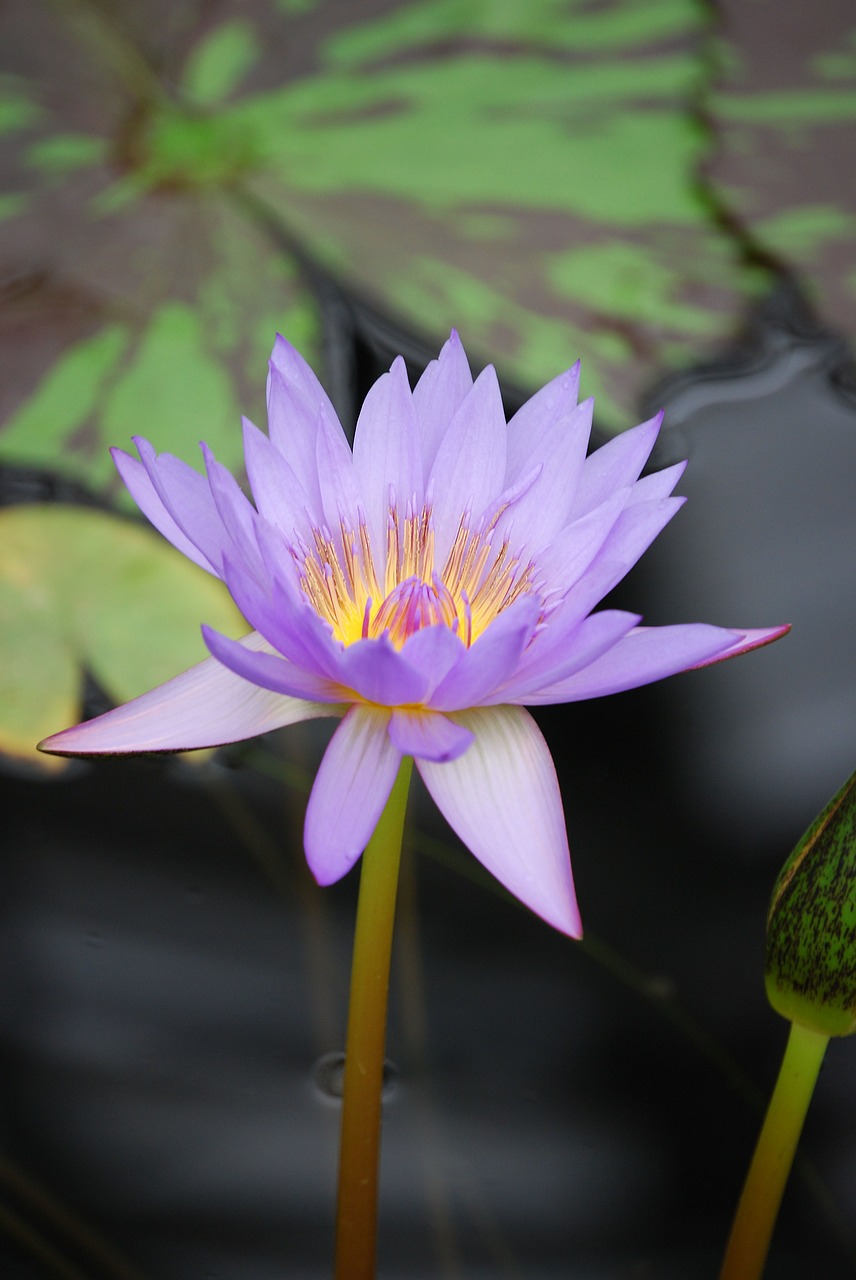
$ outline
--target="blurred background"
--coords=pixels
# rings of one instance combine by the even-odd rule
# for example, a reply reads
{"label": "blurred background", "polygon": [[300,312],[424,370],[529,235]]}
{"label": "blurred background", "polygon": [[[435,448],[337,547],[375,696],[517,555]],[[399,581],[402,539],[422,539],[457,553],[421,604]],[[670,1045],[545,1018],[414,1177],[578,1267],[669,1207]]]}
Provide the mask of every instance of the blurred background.
{"label": "blurred background", "polygon": [[[856,20],[849,0],[528,0],[5,0],[0,10],[0,803],[2,814],[0,1263],[11,1280],[256,1280],[330,1273],[341,1056],[357,876],[320,892],[302,862],[301,827],[308,788],[331,728],[319,721],[200,758],[63,762],[36,756],[38,738],[147,689],[204,657],[200,621],[241,635],[242,623],[216,585],[136,518],[106,451],[137,433],[190,461],[201,438],[240,474],[240,413],[263,425],[266,359],[279,330],[312,361],[350,432],[367,386],[402,351],[415,378],[456,325],[476,369],[496,363],[509,409],[580,356],[599,441],[666,406],[656,466],[688,456],[687,505],[610,601],[655,623],[702,621],[748,628],[793,622],[793,634],[773,648],[612,699],[538,710],[560,777],[587,939],[574,945],[513,904],[457,844],[418,788],[413,796],[394,965],[384,1143],[380,1262],[383,1277],[663,1280],[714,1276],[787,1030],[762,993],[764,919],[772,883],[790,847],[856,764],[856,394],[851,340],[856,329]],[[832,1042],[770,1257],[770,1280],[856,1275],[856,1048]]]}

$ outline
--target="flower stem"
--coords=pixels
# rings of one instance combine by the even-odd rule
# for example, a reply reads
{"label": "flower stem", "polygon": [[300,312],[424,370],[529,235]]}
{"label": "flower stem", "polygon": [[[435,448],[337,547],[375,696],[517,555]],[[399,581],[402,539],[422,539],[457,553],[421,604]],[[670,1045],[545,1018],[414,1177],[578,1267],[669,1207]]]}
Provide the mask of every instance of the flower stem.
{"label": "flower stem", "polygon": [[791,1027],[780,1071],[736,1212],[719,1280],[761,1280],[780,1204],[829,1038],[794,1021]]}
{"label": "flower stem", "polygon": [[363,855],[353,955],[345,1064],[337,1207],[335,1280],[373,1280],[375,1269],[381,1106],[389,970],[402,837],[412,760],[405,756],[385,809]]}

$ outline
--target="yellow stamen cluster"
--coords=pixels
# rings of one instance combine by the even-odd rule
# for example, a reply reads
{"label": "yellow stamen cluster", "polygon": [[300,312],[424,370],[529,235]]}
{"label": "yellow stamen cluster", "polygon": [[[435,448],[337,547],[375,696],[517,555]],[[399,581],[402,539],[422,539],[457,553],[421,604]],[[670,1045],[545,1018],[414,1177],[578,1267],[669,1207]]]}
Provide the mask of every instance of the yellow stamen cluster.
{"label": "yellow stamen cluster", "polygon": [[317,613],[331,625],[335,637],[347,645],[361,638],[376,638],[385,633],[398,649],[412,633],[426,626],[444,624],[470,646],[495,617],[532,586],[533,563],[521,567],[520,557],[510,554],[508,538],[502,538],[495,552],[491,542],[499,512],[488,525],[470,527],[469,513],[464,513],[441,573],[435,569],[435,538],[430,504],[415,513],[408,508],[403,519],[394,501],[388,511],[386,559],[382,587],[375,567],[369,531],[362,521],[355,530],[340,522],[340,543],[325,530],[313,530],[313,545],[294,551],[302,588]]}

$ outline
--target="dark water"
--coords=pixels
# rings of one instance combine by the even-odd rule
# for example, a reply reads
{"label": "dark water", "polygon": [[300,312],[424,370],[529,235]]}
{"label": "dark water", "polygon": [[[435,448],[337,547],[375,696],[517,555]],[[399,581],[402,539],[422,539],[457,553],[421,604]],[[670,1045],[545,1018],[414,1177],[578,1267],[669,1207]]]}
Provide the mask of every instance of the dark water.
{"label": "dark water", "polygon": [[[764,910],[780,862],[809,821],[856,764],[854,497],[856,493],[856,406],[842,378],[840,345],[805,328],[787,307],[768,316],[739,363],[695,372],[660,390],[669,410],[659,463],[688,455],[687,506],[615,596],[654,623],[702,620],[728,625],[795,624],[791,637],[769,650],[644,690],[538,714],[559,768],[588,943],[576,947],[510,902],[453,843],[422,792],[414,792],[393,983],[384,1143],[380,1263],[383,1277],[532,1277],[568,1280],[667,1280],[714,1275],[787,1028],[766,1006],[761,975]],[[259,1280],[329,1274],[339,1104],[328,1056],[342,1049],[356,878],[319,892],[304,869],[299,837],[307,784],[329,731],[313,723],[199,766],[134,760],[75,766],[59,782],[9,776],[0,781],[4,817],[2,1015],[6,1152],[2,1204],[70,1262],[69,1276],[118,1276],[15,1179],[19,1168],[125,1256],[130,1275],[170,1280]],[[803,1167],[792,1180],[771,1255],[770,1280],[856,1275],[856,1045],[832,1043],[805,1131]],[[5,1244],[5,1274],[17,1280],[62,1274],[28,1248]],[[362,380],[371,376],[369,339],[358,350]]]}

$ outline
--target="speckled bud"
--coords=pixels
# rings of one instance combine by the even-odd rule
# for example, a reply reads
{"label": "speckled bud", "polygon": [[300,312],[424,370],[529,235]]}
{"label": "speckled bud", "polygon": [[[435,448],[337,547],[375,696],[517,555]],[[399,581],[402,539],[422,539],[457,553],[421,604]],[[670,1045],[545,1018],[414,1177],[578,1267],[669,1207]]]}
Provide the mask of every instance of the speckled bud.
{"label": "speckled bud", "polygon": [[771,1005],[786,1018],[829,1036],[844,1036],[856,1032],[856,776],[855,772],[804,834],[782,870],[774,889],[767,923],[766,988]]}

